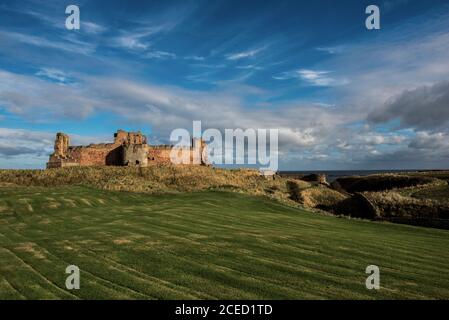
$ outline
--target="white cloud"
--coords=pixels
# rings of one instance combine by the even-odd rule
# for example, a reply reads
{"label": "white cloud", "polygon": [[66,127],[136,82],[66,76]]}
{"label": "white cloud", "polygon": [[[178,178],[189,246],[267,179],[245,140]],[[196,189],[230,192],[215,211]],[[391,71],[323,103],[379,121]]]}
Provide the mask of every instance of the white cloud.
{"label": "white cloud", "polygon": [[245,69],[258,70],[262,70],[263,68],[259,66],[252,64],[250,65],[244,65],[238,66],[235,68],[240,69]]}
{"label": "white cloud", "polygon": [[[363,123],[370,112],[382,106],[384,102],[407,90],[412,91],[424,84],[431,85],[449,77],[448,53],[449,35],[443,30],[423,37],[408,36],[400,41],[381,41],[354,45],[343,55],[332,55],[318,67],[299,69],[281,74],[278,79],[297,79],[307,85],[325,87],[331,96],[344,97],[335,101],[325,99],[330,106],[292,101],[284,103],[271,103],[261,104],[254,108],[247,103],[247,98],[267,94],[248,90],[238,91],[235,83],[228,83],[208,92],[181,89],[177,87],[161,86],[118,78],[83,77],[77,86],[62,87],[35,78],[0,71],[0,101],[7,111],[20,115],[38,118],[53,117],[85,117],[95,112],[106,112],[119,115],[123,121],[139,124],[143,123],[151,125],[153,132],[164,142],[172,129],[179,127],[190,128],[192,120],[203,120],[204,127],[227,128],[280,128],[280,143],[284,161],[300,155],[312,165],[327,163],[331,165],[352,166],[356,164],[375,167],[397,164],[400,158],[405,163],[407,156],[422,167],[433,159],[425,154],[436,155],[439,163],[443,163],[445,153],[435,148],[422,151],[425,147],[433,145],[443,149],[442,139],[447,137],[447,133],[435,132],[418,133],[415,140],[413,130],[408,137],[392,129],[388,133],[378,132],[372,127],[357,130],[349,126],[353,123]],[[351,86],[340,86],[348,81],[340,75],[351,79]],[[236,55],[237,60],[256,55]],[[356,65],[354,61],[367,61]],[[139,41],[148,40],[143,36]]]}
{"label": "white cloud", "polygon": [[116,114],[131,122],[150,124],[155,132],[166,139],[171,130],[179,127],[190,128],[193,120],[203,120],[204,126],[216,128],[280,128],[283,146],[295,148],[321,143],[335,126],[345,120],[333,109],[295,103],[281,107],[283,111],[273,110],[271,105],[247,110],[245,101],[248,96],[265,94],[259,89],[247,87],[240,89],[238,84],[228,83],[219,90],[208,92],[186,90],[175,87],[163,87],[150,84],[111,78],[80,77],[76,86],[62,86],[33,77],[14,74],[6,71],[0,71],[0,102],[9,112],[39,121],[61,118],[84,118],[95,112],[106,112]]}
{"label": "white cloud", "polygon": [[356,142],[361,143],[365,145],[377,146],[378,145],[394,145],[401,144],[405,139],[405,137],[389,133],[384,134],[369,132],[364,134],[357,134],[356,138],[355,136],[352,142]]}
{"label": "white cloud", "polygon": [[53,80],[61,83],[65,83],[69,81],[69,76],[64,72],[60,70],[53,68],[42,68],[35,74],[38,76]]}
{"label": "white cloud", "polygon": [[80,86],[62,86],[58,83],[51,82],[35,77],[22,75],[0,70],[0,104],[8,111],[26,118],[32,118],[37,121],[41,120],[48,121],[53,117],[82,118],[90,114],[98,102],[95,98],[89,97],[84,87]]}
{"label": "white cloud", "polygon": [[[19,129],[4,128],[0,127],[0,168],[44,168],[49,156],[53,151],[54,147],[54,142],[56,133],[50,132]],[[112,141],[112,135],[109,137],[81,136],[69,133],[72,145],[86,145],[92,143],[96,143]]]}
{"label": "white cloud", "polygon": [[[385,122],[396,119],[401,120],[404,127],[423,129],[429,129],[432,124],[444,125],[448,121],[447,114],[442,106],[445,99],[440,94],[428,95],[435,93],[444,86],[444,82],[449,78],[449,31],[448,14],[434,16],[432,23],[411,20],[401,26],[392,29],[378,37],[369,37],[369,41],[348,44],[349,49],[344,54],[331,56],[319,66],[323,70],[332,70],[336,74],[341,74],[350,80],[350,85],[333,87],[330,93],[341,98],[336,104],[351,106],[351,112],[363,121],[369,116],[371,121],[381,125]],[[432,99],[433,103],[426,105],[425,99]],[[429,106],[429,114],[426,113],[427,109],[424,105]],[[427,86],[429,94],[425,94]],[[410,103],[405,103],[408,98]],[[416,97],[415,101],[412,96]]]}
{"label": "white cloud", "polygon": [[174,59],[176,58],[176,54],[170,52],[162,51],[150,51],[144,54],[145,58],[152,59],[163,59],[161,60],[170,59]]}
{"label": "white cloud", "polygon": [[212,69],[220,69],[228,67],[224,64],[215,64],[197,63],[193,63],[195,64],[191,64],[191,66],[196,67]]}
{"label": "white cloud", "polygon": [[51,154],[54,139],[54,135],[49,133],[19,129],[0,128],[0,168],[43,168],[48,160],[48,154]]}
{"label": "white cloud", "polygon": [[336,80],[330,77],[329,74],[331,72],[325,71],[318,71],[302,69],[298,71],[299,77],[313,85],[318,86],[328,86],[333,84],[337,81]]}
{"label": "white cloud", "polygon": [[332,104],[320,102],[316,102],[318,103],[314,103],[314,105],[325,108],[333,108],[337,107],[336,104]]}
{"label": "white cloud", "polygon": [[323,87],[344,85],[349,83],[349,81],[343,78],[339,79],[331,77],[331,71],[325,71],[305,69],[298,69],[300,70],[289,71],[273,77],[274,79],[278,80],[299,79],[312,86],[318,86]]}
{"label": "white cloud", "polygon": [[111,45],[129,50],[136,51],[144,51],[150,48],[153,40],[157,37],[162,35],[172,30],[176,26],[178,22],[173,21],[171,22],[163,22],[159,24],[154,23],[146,23],[142,25],[142,26],[132,30],[121,30],[119,36],[112,39],[111,41]]}
{"label": "white cloud", "polygon": [[229,54],[225,56],[227,60],[238,60],[246,58],[250,58],[255,56],[259,53],[263,51],[267,48],[267,46],[263,46],[255,49]]}
{"label": "white cloud", "polygon": [[318,51],[325,52],[329,54],[340,54],[344,52],[345,50],[345,46],[339,45],[341,46],[320,47],[317,47],[316,50]]}
{"label": "white cloud", "polygon": [[416,137],[410,142],[409,147],[415,149],[421,149],[434,150],[436,149],[449,150],[449,134],[443,132],[431,133],[425,131],[417,132]]}
{"label": "white cloud", "polygon": [[205,57],[201,56],[194,55],[185,57],[183,58],[187,60],[200,61],[204,61],[205,59]]}
{"label": "white cloud", "polygon": [[406,90],[399,95],[391,98],[383,107],[378,108],[369,114],[368,119],[376,123],[387,122],[396,119],[400,120],[402,126],[429,130],[441,127],[447,127],[449,120],[449,82],[443,81],[430,86],[424,86],[411,90]]}
{"label": "white cloud", "polygon": [[90,34],[99,34],[103,33],[107,31],[107,28],[103,26],[93,22],[87,21],[81,21],[80,29]]}
{"label": "white cloud", "polygon": [[59,41],[49,40],[45,38],[21,33],[14,32],[0,31],[0,42],[19,42],[28,45],[60,50],[72,53],[77,53],[86,55],[91,54],[95,52],[96,46],[89,43],[77,40],[70,38],[66,38],[65,41]]}
{"label": "white cloud", "polygon": [[119,37],[115,39],[115,43],[117,46],[132,50],[145,50],[150,46],[150,42],[145,42],[141,40],[142,36],[136,35],[128,34]]}

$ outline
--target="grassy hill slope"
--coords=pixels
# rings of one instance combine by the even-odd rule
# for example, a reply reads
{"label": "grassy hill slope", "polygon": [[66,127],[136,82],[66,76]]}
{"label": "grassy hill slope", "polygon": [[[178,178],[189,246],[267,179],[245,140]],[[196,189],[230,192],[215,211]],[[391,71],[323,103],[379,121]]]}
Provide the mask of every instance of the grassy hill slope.
{"label": "grassy hill slope", "polygon": [[[26,187],[5,186],[0,188],[0,299],[25,298],[74,299],[78,298],[195,299],[284,299],[339,298],[346,299],[449,298],[449,274],[447,270],[449,259],[449,231],[337,218],[311,213],[260,197],[234,193],[210,191],[161,195],[153,195],[111,191],[82,186],[64,187]],[[371,264],[379,265],[381,272],[381,291],[370,291],[365,288],[365,267]],[[65,268],[72,263],[81,268],[81,289],[72,291],[65,290]]]}
{"label": "grassy hill slope", "polygon": [[[137,192],[159,194],[199,191],[216,189],[257,195],[263,195],[293,204],[295,203],[289,200],[289,195],[286,185],[287,179],[277,176],[275,180],[262,177],[257,170],[241,169],[232,170],[203,166],[179,166],[161,165],[143,168],[102,166],[96,167],[76,167],[46,170],[0,170],[0,185],[6,183],[24,186],[62,186],[75,185],[93,187],[108,190]],[[296,181],[303,188],[310,187],[310,183],[302,181]]]}

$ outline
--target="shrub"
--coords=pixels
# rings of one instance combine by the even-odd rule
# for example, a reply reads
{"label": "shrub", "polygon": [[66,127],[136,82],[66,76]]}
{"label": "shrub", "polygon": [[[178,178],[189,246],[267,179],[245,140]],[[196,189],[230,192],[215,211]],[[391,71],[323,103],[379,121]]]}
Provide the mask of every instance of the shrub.
{"label": "shrub", "polygon": [[290,180],[288,180],[286,184],[290,199],[297,202],[300,202],[301,199],[300,194],[301,189],[300,188],[297,182]]}

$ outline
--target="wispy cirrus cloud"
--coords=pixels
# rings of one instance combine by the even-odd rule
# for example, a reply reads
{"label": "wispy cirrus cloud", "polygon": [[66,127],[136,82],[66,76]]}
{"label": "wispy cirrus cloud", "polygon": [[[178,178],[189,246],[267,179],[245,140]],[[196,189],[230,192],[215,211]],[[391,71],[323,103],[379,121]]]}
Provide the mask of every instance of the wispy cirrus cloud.
{"label": "wispy cirrus cloud", "polygon": [[96,49],[96,45],[86,42],[67,37],[63,39],[55,40],[51,40],[47,38],[31,35],[23,33],[4,31],[0,31],[0,42],[18,42],[27,45],[35,46],[44,48],[55,49],[64,51],[72,53],[76,53],[86,55],[92,54]]}
{"label": "wispy cirrus cloud", "polygon": [[178,4],[172,7],[169,6],[167,9],[157,14],[151,13],[143,16],[143,18],[132,21],[133,27],[121,29],[118,36],[113,37],[111,40],[112,45],[124,49],[134,51],[146,51],[161,37],[168,34],[176,28],[180,24],[191,14],[195,7],[187,3],[185,4]]}
{"label": "wispy cirrus cloud", "polygon": [[346,47],[342,45],[340,45],[338,46],[321,47],[317,47],[316,50],[318,51],[325,52],[329,54],[340,54],[344,52]]}
{"label": "wispy cirrus cloud", "polygon": [[135,28],[123,30],[120,30],[119,35],[112,38],[111,41],[112,46],[114,46],[125,49],[132,50],[144,51],[148,49],[152,44],[156,37],[167,33],[171,31],[177,24],[174,22],[163,22],[159,24],[155,23],[150,23],[142,24]]}
{"label": "wispy cirrus cloud", "polygon": [[124,33],[112,40],[112,45],[122,48],[130,50],[145,50],[149,47],[151,43],[143,39],[150,36],[156,33],[158,31],[149,31],[135,34],[131,33]]}
{"label": "wispy cirrus cloud", "polygon": [[205,57],[204,56],[192,55],[191,56],[187,56],[183,58],[186,60],[200,61],[204,61],[205,59]]}
{"label": "wispy cirrus cloud", "polygon": [[246,65],[236,66],[237,69],[247,69],[258,70],[262,70],[263,68],[257,65],[252,64],[250,65]]}
{"label": "wispy cirrus cloud", "polygon": [[41,68],[36,74],[37,76],[52,80],[56,82],[58,82],[64,84],[70,81],[70,77],[69,76],[66,72],[53,68]]}
{"label": "wispy cirrus cloud", "polygon": [[150,51],[146,53],[145,53],[144,57],[150,59],[163,59],[161,60],[170,59],[174,59],[177,57],[176,54],[170,52],[164,51],[154,50],[156,51]]}
{"label": "wispy cirrus cloud", "polygon": [[89,21],[82,21],[80,25],[80,29],[90,34],[94,34],[97,35],[105,32],[109,29],[108,28],[100,24]]}
{"label": "wispy cirrus cloud", "polygon": [[295,70],[282,73],[279,75],[273,77],[274,79],[279,80],[299,79],[309,85],[322,87],[344,85],[349,81],[343,78],[340,79],[332,77],[330,71],[325,71],[305,69],[298,69],[300,70]]}
{"label": "wispy cirrus cloud", "polygon": [[225,55],[225,57],[227,60],[231,60],[231,61],[254,57],[261,52],[267,49],[267,45],[253,49],[245,51],[238,52]]}
{"label": "wispy cirrus cloud", "polygon": [[336,81],[334,78],[330,77],[330,72],[328,71],[318,71],[303,69],[297,71],[297,73],[300,79],[304,80],[310,84],[316,86],[329,86],[335,83]]}
{"label": "wispy cirrus cloud", "polygon": [[[58,29],[65,29],[65,17],[62,15],[55,12],[55,7],[51,4],[47,3],[47,6],[43,5],[40,2],[38,7],[35,3],[30,9],[26,4],[22,7],[3,6],[1,9],[17,14],[24,15],[31,17],[40,21],[44,24]],[[100,34],[105,32],[109,29],[107,27],[95,22],[84,19],[82,19],[80,25],[80,31],[89,34]],[[59,7],[56,8],[60,9]]]}

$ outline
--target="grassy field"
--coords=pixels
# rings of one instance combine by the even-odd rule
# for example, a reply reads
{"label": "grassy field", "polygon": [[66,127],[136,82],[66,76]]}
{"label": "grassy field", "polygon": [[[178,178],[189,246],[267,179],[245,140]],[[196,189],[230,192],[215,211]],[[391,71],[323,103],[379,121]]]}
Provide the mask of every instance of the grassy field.
{"label": "grassy field", "polygon": [[[260,197],[234,193],[211,191],[165,195],[153,195],[101,190],[82,186],[68,187],[17,187],[4,185],[0,190],[0,299],[95,299],[99,298],[162,299],[350,299],[449,298],[449,231],[339,218],[311,213]],[[381,288],[378,292],[365,289],[365,267],[371,264],[379,265],[381,272]],[[65,290],[65,267],[75,263],[81,270],[81,290]]]}

